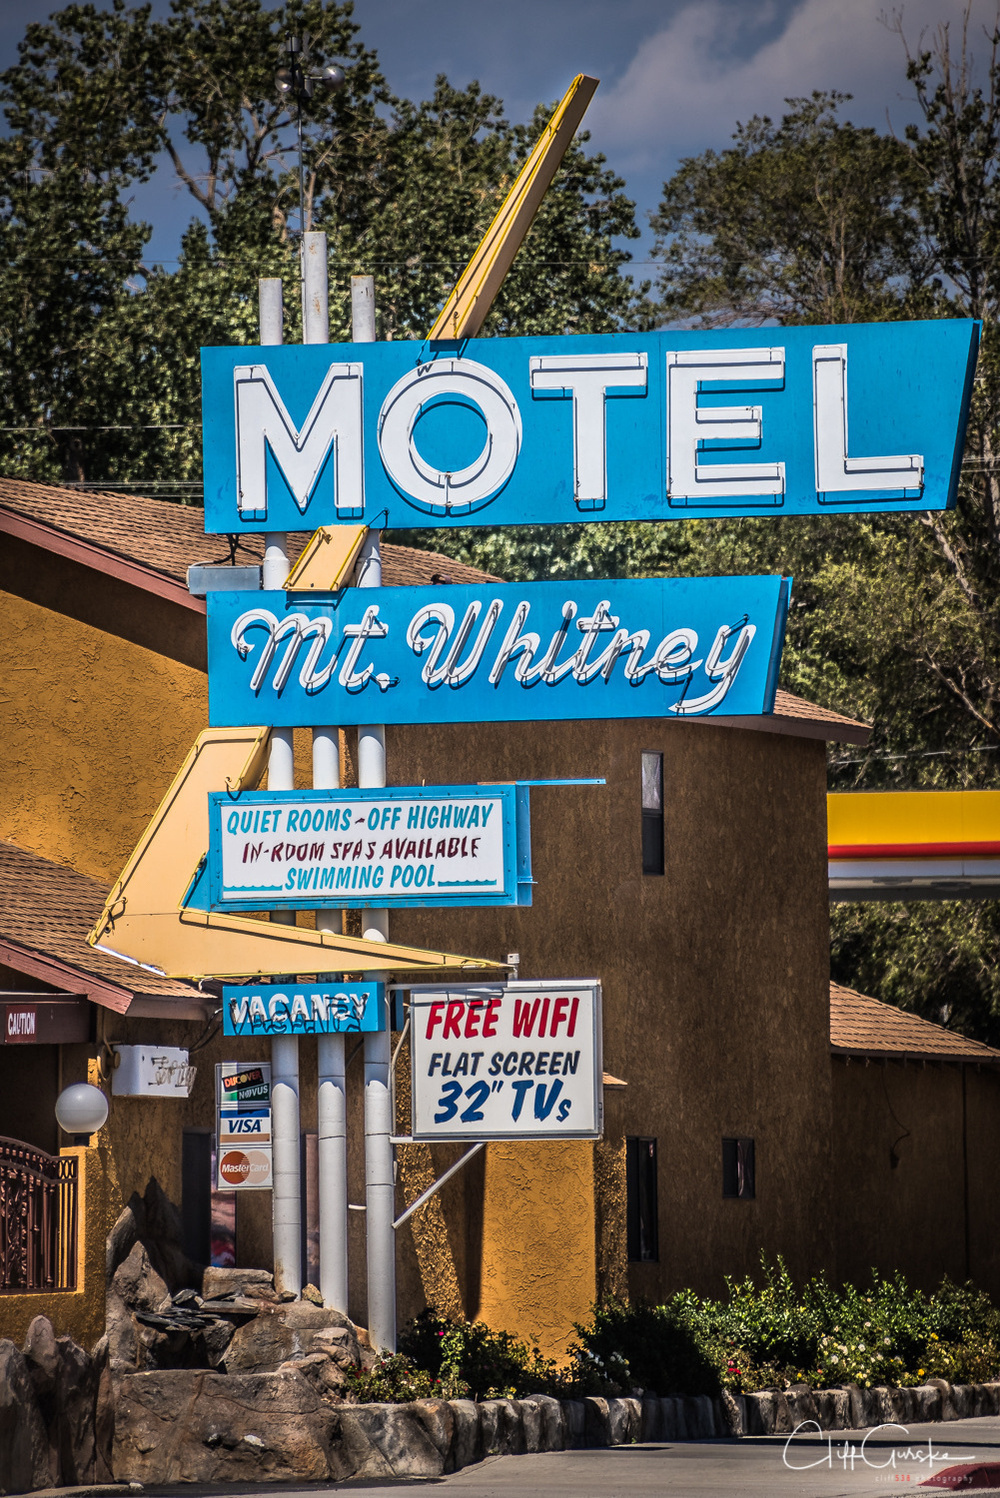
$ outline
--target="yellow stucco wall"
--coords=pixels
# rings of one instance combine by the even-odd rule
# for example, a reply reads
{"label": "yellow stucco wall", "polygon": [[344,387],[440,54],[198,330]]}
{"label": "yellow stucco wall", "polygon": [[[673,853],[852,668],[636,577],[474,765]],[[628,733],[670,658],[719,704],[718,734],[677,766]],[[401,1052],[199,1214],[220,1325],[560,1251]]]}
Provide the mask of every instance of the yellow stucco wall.
{"label": "yellow stucco wall", "polygon": [[[3,727],[5,772],[0,789],[0,838],[110,884],[116,878],[198,732],[207,726],[207,679],[202,671],[134,641],[14,595],[0,594],[4,626],[0,634],[0,716]],[[149,605],[155,613],[161,601],[152,598]]]}
{"label": "yellow stucco wall", "polygon": [[[605,775],[606,787],[537,788],[531,792],[534,906],[476,911],[402,911],[392,915],[394,936],[494,958],[518,951],[521,976],[600,976],[604,995],[604,1066],[629,1085],[609,1102],[601,1191],[589,1237],[587,1282],[607,1293],[622,1284],[622,1146],[624,1135],[655,1136],[659,1155],[659,1263],[628,1265],[629,1292],[657,1299],[685,1286],[718,1295],[725,1275],[753,1272],[761,1251],[784,1254],[795,1274],[833,1266],[830,1200],[825,1186],[832,1115],[828,1030],[828,944],[825,845],[825,745],[771,734],[653,721],[524,724],[486,734],[456,726],[392,730],[388,748],[395,778],[429,782]],[[658,878],[641,873],[640,766],[643,749],[664,754],[666,874]],[[531,1296],[531,1285],[512,1286],[506,1248],[518,1237],[519,1207],[498,1191],[484,1205],[484,1283],[507,1284],[512,1307]],[[535,1229],[543,1243],[572,1232],[559,1175],[566,1168],[548,1146],[516,1146],[532,1155],[542,1183]],[[722,1199],[721,1138],[734,1135],[756,1139],[758,1196],[753,1202]],[[573,1320],[585,1315],[590,1303],[580,1279]]]}

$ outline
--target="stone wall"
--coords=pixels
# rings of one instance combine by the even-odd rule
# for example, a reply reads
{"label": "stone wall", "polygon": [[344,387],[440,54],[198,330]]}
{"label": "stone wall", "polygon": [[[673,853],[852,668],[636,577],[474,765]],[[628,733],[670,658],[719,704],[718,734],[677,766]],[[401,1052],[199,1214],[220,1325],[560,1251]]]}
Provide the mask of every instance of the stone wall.
{"label": "stone wall", "polygon": [[1000,1384],[953,1387],[940,1382],[914,1389],[766,1391],[735,1398],[595,1398],[561,1401],[541,1395],[517,1400],[424,1400],[402,1405],[329,1405],[304,1374],[287,1367],[275,1373],[240,1375],[176,1371],[136,1374],[122,1380],[115,1428],[114,1467],[116,1480],[155,1484],[181,1482],[266,1482],[439,1477],[491,1456],[605,1447],[650,1441],[702,1440],[735,1435],[791,1434],[801,1422],[811,1421],[822,1430],[859,1429],[890,1421],[903,1424],[1000,1414]]}

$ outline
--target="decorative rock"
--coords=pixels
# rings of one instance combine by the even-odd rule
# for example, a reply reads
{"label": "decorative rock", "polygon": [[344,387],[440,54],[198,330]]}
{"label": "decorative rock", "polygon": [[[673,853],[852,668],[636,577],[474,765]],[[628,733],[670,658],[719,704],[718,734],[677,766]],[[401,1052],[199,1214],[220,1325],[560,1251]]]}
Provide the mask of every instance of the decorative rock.
{"label": "decorative rock", "polygon": [[922,1422],[933,1422],[942,1420],[942,1408],[943,1402],[940,1388],[930,1384],[914,1387],[913,1392],[918,1402],[917,1407],[919,1412],[917,1418]]}
{"label": "decorative rock", "polygon": [[156,1339],[140,1336],[132,1313],[137,1310],[155,1312],[168,1296],[166,1283],[155,1271],[143,1244],[137,1241],[115,1272],[107,1293],[106,1310],[106,1327],[112,1371],[115,1376],[137,1370],[146,1364],[146,1348]]}
{"label": "decorative rock", "polygon": [[742,1395],[733,1395],[729,1390],[723,1390],[720,1401],[722,1421],[726,1432],[730,1435],[739,1437],[746,1434],[746,1418],[745,1401]]}
{"label": "decorative rock", "polygon": [[[260,1303],[258,1318],[237,1328],[226,1350],[224,1361],[225,1370],[229,1373],[272,1372],[286,1362],[324,1348],[323,1344],[316,1346],[317,1335],[339,1328],[352,1328],[348,1318],[336,1310],[314,1306],[308,1302],[292,1301],[280,1304]],[[345,1345],[352,1347],[352,1339],[348,1337]],[[353,1345],[359,1341],[355,1335]]]}
{"label": "decorative rock", "polygon": [[533,1398],[526,1398],[518,1401],[520,1410],[526,1453],[538,1453],[541,1449],[541,1425],[542,1419],[541,1412]]}
{"label": "decorative rock", "polygon": [[323,1296],[315,1285],[309,1283],[302,1289],[302,1299],[320,1307],[324,1305]]}
{"label": "decorative rock", "polygon": [[341,1455],[339,1414],[325,1403],[299,1371],[244,1375],[172,1370],[130,1375],[121,1380],[115,1427],[114,1470],[118,1482],[162,1483],[197,1482],[321,1481],[349,1477],[354,1471]]}
{"label": "decorative rock", "polygon": [[495,1410],[495,1419],[492,1425],[493,1432],[489,1452],[503,1455],[523,1455],[526,1451],[524,1432],[519,1403],[512,1398],[483,1401],[480,1407],[483,1431],[484,1454],[487,1454],[486,1435],[487,1409]]}
{"label": "decorative rock", "polygon": [[813,1391],[807,1385],[799,1385],[787,1390],[786,1397],[793,1429],[803,1423],[809,1421],[819,1422],[819,1414],[818,1405]]}
{"label": "decorative rock", "polygon": [[668,1428],[668,1435],[675,1440],[685,1440],[689,1437],[686,1408],[687,1402],[683,1397],[673,1397],[668,1401],[670,1408],[670,1424]]}
{"label": "decorative rock", "polygon": [[474,1401],[462,1399],[450,1401],[454,1422],[454,1442],[452,1455],[455,1471],[460,1470],[479,1461],[482,1455],[482,1445],[480,1428],[479,1409]]}
{"label": "decorative rock", "polygon": [[343,1406],[338,1410],[342,1443],[341,1460],[348,1474],[360,1479],[378,1480],[389,1478],[432,1478],[444,1475],[445,1459],[412,1404]]}
{"label": "decorative rock", "polygon": [[566,1434],[566,1421],[561,1402],[554,1397],[540,1394],[531,1396],[530,1401],[522,1401],[522,1412],[526,1403],[530,1402],[537,1407],[540,1417],[540,1430],[538,1451],[543,1452],[551,1452],[565,1449],[567,1443]]}
{"label": "decorative rock", "polygon": [[685,1400],[685,1414],[689,1439],[712,1439],[717,1433],[712,1401],[708,1396],[693,1396]]}
{"label": "decorative rock", "polygon": [[84,1350],[68,1337],[56,1337],[50,1320],[39,1315],[30,1323],[23,1351],[49,1444],[54,1454],[60,1484],[64,1486],[84,1485],[94,1482],[96,1468],[95,1417],[100,1370]]}
{"label": "decorative rock", "polygon": [[566,1424],[566,1449],[581,1449],[585,1443],[586,1417],[584,1402],[580,1400],[568,1400],[563,1402],[563,1408]]}
{"label": "decorative rock", "polygon": [[588,1448],[607,1448],[610,1444],[610,1432],[609,1401],[598,1396],[589,1396],[583,1400],[585,1415],[585,1443]]}
{"label": "decorative rock", "polygon": [[135,1194],[114,1224],[106,1240],[106,1284],[110,1285],[112,1279],[119,1266],[128,1256],[145,1227],[145,1208],[141,1198]]}
{"label": "decorative rock", "polygon": [[841,1389],[815,1391],[814,1396],[816,1402],[818,1422],[822,1430],[838,1430],[847,1428],[850,1406],[848,1392]]}
{"label": "decorative rock", "polygon": [[342,1325],[321,1327],[312,1334],[312,1346],[315,1350],[322,1351],[340,1368],[345,1369],[357,1368],[361,1366],[361,1348],[355,1328],[349,1323]]}
{"label": "decorative rock", "polygon": [[647,1393],[642,1397],[641,1406],[640,1437],[641,1442],[654,1442],[662,1439],[662,1425],[661,1400],[655,1396]]}
{"label": "decorative rock", "polygon": [[101,1484],[114,1481],[112,1466],[115,1400],[107,1337],[105,1335],[96,1345],[92,1352],[92,1357],[98,1372],[98,1382],[95,1413],[95,1483]]}
{"label": "decorative rock", "polygon": [[56,1454],[51,1450],[44,1422],[38,1406],[28,1365],[21,1351],[9,1339],[0,1339],[0,1490],[9,1493],[22,1493],[38,1488],[57,1485],[59,1478]]}
{"label": "decorative rock", "polygon": [[757,1418],[753,1423],[749,1433],[771,1435],[776,1433],[778,1416],[776,1406],[776,1393],[772,1390],[764,1390],[750,1396],[755,1404]]}
{"label": "decorative rock", "polygon": [[247,1296],[255,1300],[277,1300],[273,1285],[273,1274],[266,1270],[208,1266],[203,1272],[201,1293],[203,1301],[224,1296]]}
{"label": "decorative rock", "polygon": [[614,1398],[607,1401],[608,1417],[608,1444],[612,1446],[630,1444],[638,1439],[641,1422],[641,1404],[636,1398]]}

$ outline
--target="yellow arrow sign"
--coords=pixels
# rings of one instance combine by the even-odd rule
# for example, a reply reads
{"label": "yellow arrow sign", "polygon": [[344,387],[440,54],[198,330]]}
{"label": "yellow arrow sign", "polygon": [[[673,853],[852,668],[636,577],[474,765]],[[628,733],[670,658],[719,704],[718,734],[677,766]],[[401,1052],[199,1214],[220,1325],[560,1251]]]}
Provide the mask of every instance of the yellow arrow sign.
{"label": "yellow arrow sign", "polygon": [[287,592],[317,591],[334,592],[345,586],[370,528],[364,525],[320,526],[314,533],[289,573],[283,586]]}
{"label": "yellow arrow sign", "polygon": [[227,788],[234,795],[257,784],[266,765],[270,729],[254,727],[206,730],[198,738],[113,889],[101,915],[88,937],[89,944],[174,977],[253,977],[276,973],[359,972],[375,969],[395,971],[497,969],[503,964],[389,943],[378,942],[185,908],[184,900],[209,840],[208,792]]}
{"label": "yellow arrow sign", "polygon": [[498,212],[428,335],[428,340],[457,340],[476,336],[483,322],[583,117],[600,80],[583,74],[577,75],[539,139]]}

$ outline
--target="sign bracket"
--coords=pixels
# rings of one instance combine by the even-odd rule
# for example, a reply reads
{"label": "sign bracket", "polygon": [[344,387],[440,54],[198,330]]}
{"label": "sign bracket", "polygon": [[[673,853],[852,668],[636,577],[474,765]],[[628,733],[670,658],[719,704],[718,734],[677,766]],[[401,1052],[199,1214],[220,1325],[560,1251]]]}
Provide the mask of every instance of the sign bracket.
{"label": "sign bracket", "polygon": [[[453,1176],[479,1152],[485,1147],[487,1141],[482,1140],[476,1142],[447,1170],[438,1178],[412,1203],[404,1211],[393,1223],[393,1228],[397,1230]],[[395,1137],[390,1141],[394,1144],[408,1144],[423,1142],[406,1137]]]}

